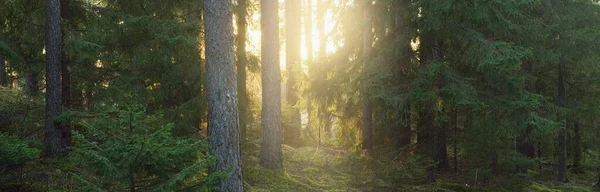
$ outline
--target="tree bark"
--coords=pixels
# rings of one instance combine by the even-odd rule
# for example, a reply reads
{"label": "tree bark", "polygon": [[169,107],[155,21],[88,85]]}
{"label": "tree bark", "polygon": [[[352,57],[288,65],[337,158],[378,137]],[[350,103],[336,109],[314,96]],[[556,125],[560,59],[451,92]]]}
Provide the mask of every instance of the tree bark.
{"label": "tree bark", "polygon": [[[61,50],[61,74],[62,100],[62,104],[63,108],[69,109],[72,107],[71,90],[71,81],[69,69],[70,59],[67,54],[65,50]],[[61,136],[63,143],[66,147],[71,146],[72,141],[71,128],[70,124],[67,122],[62,122],[61,125]],[[60,13],[62,21],[69,21],[69,0],[60,0]],[[66,43],[66,33],[67,25],[63,25],[63,29],[61,34],[63,46],[64,48]]]}
{"label": "tree bark", "polygon": [[5,87],[9,86],[8,85],[7,79],[6,64],[6,60],[3,54],[1,52],[0,54],[0,86]]}
{"label": "tree bark", "polygon": [[232,1],[222,0],[206,0],[204,5],[206,58],[207,86],[208,112],[208,120],[209,148],[210,152],[216,154],[216,162],[215,166],[211,168],[211,172],[220,171],[231,171],[231,175],[220,182],[220,191],[243,191],[241,161],[239,124],[238,123],[237,92],[233,44],[233,28]]}
{"label": "tree bark", "polygon": [[[567,136],[566,129],[567,128],[563,127],[558,130],[558,136],[557,140],[558,146],[558,176],[557,178],[559,182],[564,183],[568,183],[567,172]],[[558,105],[562,108],[564,108],[566,104],[566,98],[565,78],[566,72],[564,60],[564,56],[562,54],[559,58],[559,63],[558,86],[558,94],[557,99]],[[559,115],[559,122],[566,123],[565,115],[561,112]]]}
{"label": "tree bark", "polygon": [[45,124],[43,132],[45,137],[44,143],[45,145],[44,149],[45,154],[51,157],[58,157],[66,155],[66,149],[62,142],[60,130],[60,123],[55,120],[60,115],[61,111],[60,68],[61,43],[60,14],[60,4],[58,0],[47,0],[46,3],[46,91]]}
{"label": "tree bark", "polygon": [[261,118],[262,124],[262,140],[260,154],[260,165],[269,169],[273,169],[282,170],[281,129],[281,74],[279,60],[279,30],[278,25],[279,21],[278,4],[278,0],[261,0],[261,32],[262,36],[261,41],[262,77],[262,114]]}
{"label": "tree bark", "polygon": [[285,34],[286,42],[285,40],[286,50],[286,70],[288,74],[287,84],[286,89],[287,87],[287,102],[293,107],[292,118],[293,119],[292,124],[284,130],[284,141],[291,146],[298,146],[300,133],[301,121],[300,113],[296,106],[298,100],[297,93],[297,82],[298,72],[300,72],[301,58],[301,0],[286,0],[284,5],[285,7]]}
{"label": "tree bark", "polygon": [[[373,108],[371,99],[366,90],[363,90],[362,96],[363,98],[363,106],[362,129],[362,138],[363,140],[362,145],[363,149],[368,153],[372,148],[373,143],[372,132],[372,112]],[[367,58],[372,47],[373,38],[371,18],[371,13],[372,5],[369,3],[365,4],[363,19],[365,23],[365,27],[363,33],[363,55],[365,62],[365,68],[367,64]],[[366,89],[368,85],[363,84],[363,88]]]}
{"label": "tree bark", "polygon": [[241,135],[241,139],[245,141],[247,134],[249,114],[248,98],[247,94],[246,79],[247,75],[246,70],[247,57],[246,52],[247,30],[247,22],[248,4],[248,0],[237,0],[238,5],[237,22],[238,37],[237,40],[237,57],[238,61],[237,66],[237,78],[238,90],[239,110]]}

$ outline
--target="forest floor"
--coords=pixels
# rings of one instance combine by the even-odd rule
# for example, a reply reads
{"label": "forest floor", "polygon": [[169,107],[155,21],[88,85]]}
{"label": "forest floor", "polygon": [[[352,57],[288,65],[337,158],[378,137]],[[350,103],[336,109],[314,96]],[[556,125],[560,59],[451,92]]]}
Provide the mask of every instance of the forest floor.
{"label": "forest floor", "polygon": [[499,176],[485,181],[477,182],[455,175],[444,175],[434,183],[429,184],[425,183],[425,170],[418,164],[423,164],[419,159],[413,158],[398,160],[397,156],[370,158],[364,155],[326,147],[309,147],[293,148],[283,144],[283,160],[284,170],[283,174],[260,167],[259,162],[259,142],[250,142],[244,145],[243,163],[244,186],[249,191],[297,191],[301,192],[308,191],[444,191],[448,192],[497,191],[528,191],[532,192],[589,191],[595,190],[591,187],[597,177],[594,171],[589,171],[585,174],[570,174],[570,184],[557,184],[553,182],[554,174],[551,170],[531,170],[526,174],[507,176]]}

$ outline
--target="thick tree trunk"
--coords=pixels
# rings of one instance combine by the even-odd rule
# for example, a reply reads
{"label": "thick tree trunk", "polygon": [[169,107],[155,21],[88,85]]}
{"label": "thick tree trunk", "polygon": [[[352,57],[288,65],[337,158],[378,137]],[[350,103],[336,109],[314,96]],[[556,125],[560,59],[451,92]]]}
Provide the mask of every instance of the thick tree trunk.
{"label": "thick tree trunk", "polygon": [[51,157],[58,157],[66,155],[66,149],[62,142],[60,131],[60,124],[55,120],[61,114],[61,101],[60,78],[61,33],[60,26],[60,4],[58,0],[47,0],[46,3],[46,80],[46,105],[45,109],[46,113],[45,118],[45,124],[43,132],[45,136],[44,145],[45,154]]}
{"label": "thick tree trunk", "polygon": [[7,78],[6,65],[6,61],[4,56],[1,52],[0,54],[0,86],[5,87],[9,86],[8,85]]}
{"label": "thick tree trunk", "polygon": [[261,119],[262,123],[262,140],[260,154],[260,165],[269,169],[273,169],[282,170],[283,166],[282,164],[281,135],[281,76],[279,54],[279,30],[278,25],[279,21],[278,6],[278,1],[274,0],[261,0],[261,29],[262,37],[270,37],[268,38],[261,38],[262,77],[262,115]]}
{"label": "thick tree trunk", "polygon": [[[372,148],[373,143],[372,132],[372,115],[373,109],[372,103],[367,91],[363,90],[362,96],[363,98],[362,136],[363,141],[362,145],[363,149],[368,153]],[[363,31],[363,56],[366,61],[372,47],[373,38],[371,18],[371,14],[372,4],[366,4],[365,6],[363,18],[365,23],[365,27]],[[365,62],[365,66],[369,63]],[[363,88],[367,87],[363,84]]]}
{"label": "thick tree trunk", "polygon": [[[558,146],[558,176],[557,178],[559,182],[566,183],[568,182],[567,173],[567,136],[566,129],[567,128],[563,127],[558,130],[559,131],[557,140]],[[566,97],[565,78],[566,72],[564,60],[564,56],[562,54],[559,58],[559,63],[558,86],[558,91],[557,102],[560,107],[564,108],[566,104]],[[564,114],[559,114],[559,122],[566,123],[566,119]]]}
{"label": "thick tree trunk", "polygon": [[[71,93],[71,79],[69,71],[70,59],[64,49],[61,52],[61,70],[62,104],[63,108],[70,109],[72,104]],[[63,122],[61,125],[61,136],[64,146],[71,146],[72,141],[71,130],[71,125],[67,122]],[[69,0],[60,0],[60,10],[61,10],[60,14],[63,21],[69,21]],[[66,43],[66,30],[67,26],[63,24],[63,29],[61,34],[63,46],[63,48]]]}
{"label": "thick tree trunk", "polygon": [[284,141],[291,146],[298,146],[300,133],[301,121],[300,112],[295,106],[298,100],[297,93],[297,80],[298,74],[301,70],[301,10],[302,0],[286,0],[284,5],[285,7],[285,34],[286,42],[285,40],[286,50],[286,70],[288,74],[287,85],[287,95],[286,95],[288,103],[293,106],[292,118],[293,120],[291,125],[286,126],[284,133]]}
{"label": "thick tree trunk", "polygon": [[216,154],[216,162],[215,166],[211,168],[211,172],[220,171],[230,171],[231,175],[220,182],[220,191],[243,191],[241,162],[240,139],[237,102],[237,88],[234,59],[233,40],[233,32],[232,1],[222,0],[209,0],[204,2],[205,33],[206,55],[207,89],[208,109],[208,120],[209,148],[210,152]]}
{"label": "thick tree trunk", "polygon": [[246,84],[246,68],[247,58],[246,51],[247,29],[248,0],[237,0],[238,5],[237,22],[238,37],[237,40],[237,57],[238,61],[237,66],[237,78],[238,90],[239,110],[241,135],[241,139],[245,140],[247,136],[246,132],[248,128],[249,111],[247,91]]}

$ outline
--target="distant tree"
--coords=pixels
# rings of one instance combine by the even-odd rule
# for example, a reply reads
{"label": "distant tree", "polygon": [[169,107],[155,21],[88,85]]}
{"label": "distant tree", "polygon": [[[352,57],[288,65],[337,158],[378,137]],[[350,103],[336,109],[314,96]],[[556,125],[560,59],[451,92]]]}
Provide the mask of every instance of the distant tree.
{"label": "distant tree", "polygon": [[247,136],[248,122],[250,113],[249,112],[248,98],[247,91],[246,83],[247,75],[246,68],[248,60],[246,51],[247,31],[248,0],[237,0],[238,7],[237,10],[237,52],[237,77],[239,109],[239,117],[241,133],[241,139],[245,140]]}
{"label": "distant tree", "polygon": [[282,163],[281,134],[281,78],[279,54],[279,30],[278,25],[279,21],[278,6],[277,0],[261,0],[261,32],[262,36],[261,41],[262,78],[262,115],[261,119],[262,131],[262,140],[260,154],[260,165],[269,169],[276,169],[281,170],[283,167]]}
{"label": "distant tree", "polygon": [[6,60],[3,54],[1,52],[0,54],[0,86],[5,87],[9,86],[8,85],[7,80],[6,63]]}
{"label": "distant tree", "polygon": [[243,191],[242,175],[240,155],[240,137],[238,119],[237,92],[233,45],[233,28],[232,1],[224,0],[210,0],[204,2],[204,19],[206,55],[207,89],[208,111],[208,122],[209,152],[216,154],[216,165],[210,170],[213,172],[231,170],[231,176],[220,182],[220,191]]}
{"label": "distant tree", "polygon": [[[567,127],[568,121],[566,120],[565,115],[561,113],[559,116],[559,122],[563,122],[563,127],[559,128],[557,141],[558,145],[558,176],[557,178],[559,182],[564,183],[568,183],[567,172]],[[562,54],[559,56],[558,87],[558,91],[557,102],[558,106],[565,108],[566,103],[566,90],[565,83],[566,69],[564,61],[564,56]]]}
{"label": "distant tree", "polygon": [[297,146],[299,141],[301,123],[299,110],[295,106],[298,101],[297,89],[298,75],[297,73],[300,72],[301,58],[301,0],[285,0],[285,29],[286,61],[286,70],[288,74],[286,89],[287,88],[286,94],[287,102],[293,106],[292,111],[292,124],[284,126],[284,142],[292,146]]}
{"label": "distant tree", "polygon": [[[373,115],[372,117],[373,109],[372,102],[370,98],[369,93],[365,90],[363,90],[362,97],[363,97],[362,120],[362,149],[368,152],[372,149],[373,142],[372,133],[372,123]],[[373,36],[371,18],[372,5],[368,2],[364,7],[363,17],[365,26],[363,30],[363,56],[365,59],[365,66],[368,62],[367,59],[372,47],[373,40]],[[363,89],[366,89],[367,85],[363,85]]]}

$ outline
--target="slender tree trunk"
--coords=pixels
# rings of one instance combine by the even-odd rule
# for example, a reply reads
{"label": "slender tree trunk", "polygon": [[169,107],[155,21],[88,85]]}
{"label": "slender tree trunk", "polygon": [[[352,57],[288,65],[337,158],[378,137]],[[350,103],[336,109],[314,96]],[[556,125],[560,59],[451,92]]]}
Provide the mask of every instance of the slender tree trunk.
{"label": "slender tree trunk", "polygon": [[240,118],[241,139],[245,140],[247,136],[248,123],[249,115],[249,111],[247,91],[246,84],[246,69],[247,57],[246,52],[247,30],[247,22],[248,4],[248,0],[237,0],[238,5],[237,22],[238,37],[237,40],[237,57],[238,61],[237,66],[237,73],[238,77],[237,79],[238,89],[239,111]]}
{"label": "slender tree trunk", "polygon": [[579,121],[574,121],[574,132],[573,151],[574,149],[573,156],[573,168],[579,172],[579,173],[583,173],[584,169],[582,169],[581,164],[582,151],[581,144],[581,134],[580,125]]}
{"label": "slender tree trunk", "polygon": [[211,172],[220,171],[230,171],[231,175],[220,182],[220,191],[243,191],[240,143],[240,131],[238,122],[237,89],[234,58],[233,41],[233,28],[232,1],[222,0],[206,0],[204,5],[206,57],[208,113],[208,120],[209,148],[210,152],[216,154],[216,162],[215,166],[211,168]]}
{"label": "slender tree trunk", "polygon": [[[363,91],[362,95],[363,99],[362,136],[363,141],[362,145],[363,149],[368,153],[372,148],[373,143],[372,132],[372,113],[373,109],[372,103],[370,97],[366,91]],[[365,6],[363,18],[364,18],[365,27],[363,33],[363,56],[366,61],[368,61],[368,56],[372,47],[373,37],[371,18],[371,13],[372,5],[368,2]],[[365,66],[369,63],[365,62]]]}
{"label": "slender tree trunk", "polygon": [[0,54],[0,86],[5,87],[9,86],[8,85],[7,79],[6,64],[5,58],[3,54],[1,52]]}
{"label": "slender tree trunk", "polygon": [[[305,23],[305,39],[306,43],[308,75],[307,76],[308,82],[311,82],[314,78],[314,72],[315,74],[314,68],[313,43],[312,38],[313,40],[313,35],[312,31],[313,27],[312,21],[313,17],[312,4],[313,0],[306,0],[306,14],[304,19]],[[313,105],[312,100],[310,95],[306,95],[307,118],[308,120],[306,130],[311,136],[313,131],[312,126],[315,122],[313,118],[314,113],[313,112]]]}
{"label": "slender tree trunk", "polygon": [[286,70],[288,74],[287,85],[287,102],[293,106],[292,119],[293,119],[292,124],[284,129],[284,141],[291,146],[298,146],[300,133],[301,122],[300,111],[295,107],[298,100],[297,93],[297,81],[298,73],[301,69],[301,10],[302,0],[286,0],[284,5],[285,7],[285,34],[286,42],[285,40],[286,50]]}
{"label": "slender tree trunk", "polygon": [[[71,79],[69,70],[70,60],[65,50],[61,50],[61,74],[62,100],[62,104],[63,108],[69,109],[72,107],[71,90]],[[71,131],[71,127],[68,121],[61,124],[61,137],[63,142],[66,147],[71,146],[72,140]],[[69,21],[70,18],[69,13],[69,4],[70,0],[60,0],[60,13],[62,21]],[[63,29],[61,35],[62,39],[63,47],[66,42],[67,25],[63,25]]]}
{"label": "slender tree trunk", "polygon": [[261,0],[261,29],[262,37],[271,37],[269,38],[261,38],[262,77],[262,115],[261,119],[262,123],[262,140],[260,154],[260,165],[269,169],[273,169],[282,170],[281,129],[281,74],[279,60],[279,30],[278,25],[279,21],[278,4],[278,0]]}
{"label": "slender tree trunk", "polygon": [[[559,182],[564,183],[568,183],[567,172],[567,136],[566,129],[567,128],[563,127],[558,130],[559,131],[558,136],[558,176],[557,178]],[[564,108],[566,104],[566,99],[565,76],[566,72],[564,60],[564,56],[562,54],[559,58],[559,63],[558,86],[558,94],[557,99],[558,105],[562,108]],[[566,119],[564,114],[559,114],[559,122],[565,123]]]}
{"label": "slender tree trunk", "polygon": [[[532,137],[533,126],[528,126],[522,129],[521,128],[519,135],[515,138],[517,138],[517,150],[524,156],[528,158],[535,158],[535,143]],[[528,74],[532,74],[533,72],[533,66],[531,62],[525,62],[524,65],[525,73]],[[533,82],[530,82],[527,86],[527,90],[529,91],[533,91]],[[520,171],[526,171],[526,168],[522,168],[524,169]]]}
{"label": "slender tree trunk", "polygon": [[66,150],[61,140],[60,125],[55,119],[61,114],[61,101],[60,78],[60,65],[61,45],[60,12],[60,4],[58,0],[47,0],[46,3],[46,80],[46,105],[45,109],[46,113],[45,118],[45,124],[43,132],[45,136],[45,148],[44,146],[45,154],[51,157],[58,157],[66,155]]}
{"label": "slender tree trunk", "polygon": [[[24,77],[24,81],[25,85],[24,90],[25,95],[29,97],[34,97],[38,95],[39,93],[39,89],[38,72],[28,71],[26,71]],[[27,63],[27,60],[25,60],[25,63]]]}
{"label": "slender tree trunk", "polygon": [[[393,17],[394,21],[392,39],[399,38],[397,52],[396,50],[397,58],[396,66],[397,66],[396,77],[399,85],[402,85],[406,78],[406,73],[411,61],[412,49],[410,46],[410,41],[411,37],[409,37],[410,32],[407,24],[408,20],[404,15],[408,15],[410,1],[404,0],[398,2],[396,11]],[[410,102],[407,101],[407,105],[399,110],[399,114],[404,116],[398,117],[402,120],[399,126],[397,136],[398,140],[397,147],[401,148],[410,144],[412,132],[410,125]],[[404,92],[408,90],[403,90]]]}

